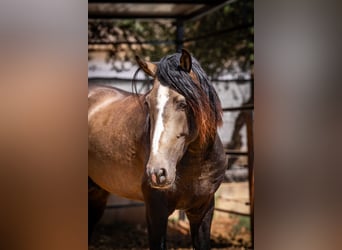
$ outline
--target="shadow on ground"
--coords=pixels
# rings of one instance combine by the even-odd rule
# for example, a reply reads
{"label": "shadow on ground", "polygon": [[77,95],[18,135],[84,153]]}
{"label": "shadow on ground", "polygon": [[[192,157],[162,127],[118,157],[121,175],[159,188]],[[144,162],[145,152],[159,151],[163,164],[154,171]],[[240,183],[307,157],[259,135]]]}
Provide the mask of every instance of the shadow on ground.
{"label": "shadow on ground", "polygon": [[[90,250],[103,250],[126,249],[148,249],[147,230],[146,225],[139,225],[125,224],[119,223],[121,224],[109,225],[99,225],[94,232],[89,249]],[[234,231],[234,226],[227,225],[227,221],[219,220],[223,223],[217,223],[213,224],[211,240],[212,249],[249,249],[250,241],[250,233],[243,230],[240,232],[235,232],[235,236],[230,232]],[[174,221],[169,221],[168,228],[168,234],[167,243],[168,249],[192,249],[191,240],[188,227],[188,223],[181,221],[176,222]]]}

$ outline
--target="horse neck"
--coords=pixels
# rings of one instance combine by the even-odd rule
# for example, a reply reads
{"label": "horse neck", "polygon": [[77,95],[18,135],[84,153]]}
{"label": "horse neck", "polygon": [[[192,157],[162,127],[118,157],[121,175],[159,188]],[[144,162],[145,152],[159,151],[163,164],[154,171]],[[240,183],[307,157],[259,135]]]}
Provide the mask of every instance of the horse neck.
{"label": "horse neck", "polygon": [[204,143],[200,142],[199,136],[193,141],[189,144],[187,151],[187,153],[193,157],[195,156],[200,157],[205,157],[206,153],[207,153],[212,150],[214,144],[216,140],[217,135],[217,131],[212,138],[213,139],[209,139]]}

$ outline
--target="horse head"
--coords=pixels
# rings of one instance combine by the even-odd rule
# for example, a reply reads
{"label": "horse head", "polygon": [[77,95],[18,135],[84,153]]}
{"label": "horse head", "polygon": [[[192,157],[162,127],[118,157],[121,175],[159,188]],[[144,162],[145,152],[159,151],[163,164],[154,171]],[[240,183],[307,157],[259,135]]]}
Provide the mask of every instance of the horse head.
{"label": "horse head", "polygon": [[[150,151],[148,160],[146,166],[146,172],[148,180],[152,188],[163,189],[168,189],[172,187],[175,182],[176,176],[176,169],[177,163],[181,160],[189,145],[192,142],[202,133],[206,134],[201,137],[206,137],[208,133],[213,131],[201,131],[201,127],[208,127],[218,117],[210,117],[215,114],[211,113],[210,96],[200,83],[200,75],[192,70],[193,61],[189,52],[183,49],[181,54],[175,54],[171,56],[165,57],[157,64],[145,61],[136,56],[136,60],[140,67],[145,73],[154,78],[152,89],[145,96],[145,104],[148,111],[149,121]],[[215,122],[215,134],[217,125]]]}

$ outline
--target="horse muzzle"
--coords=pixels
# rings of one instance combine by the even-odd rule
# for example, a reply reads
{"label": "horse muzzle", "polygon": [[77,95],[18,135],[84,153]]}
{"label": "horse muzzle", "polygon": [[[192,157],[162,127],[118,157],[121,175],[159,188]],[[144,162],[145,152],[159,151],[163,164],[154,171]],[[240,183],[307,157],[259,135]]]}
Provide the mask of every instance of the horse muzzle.
{"label": "horse muzzle", "polygon": [[170,176],[168,172],[165,168],[148,168],[147,174],[149,181],[150,185],[152,188],[161,189],[169,189],[172,185],[174,180]]}

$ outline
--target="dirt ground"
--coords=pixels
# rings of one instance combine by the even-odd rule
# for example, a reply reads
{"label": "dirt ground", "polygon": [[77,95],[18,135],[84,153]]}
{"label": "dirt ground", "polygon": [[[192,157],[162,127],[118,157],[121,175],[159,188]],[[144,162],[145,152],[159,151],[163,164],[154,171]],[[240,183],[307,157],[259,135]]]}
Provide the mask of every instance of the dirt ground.
{"label": "dirt ground", "polygon": [[[88,250],[140,249],[148,249],[148,242],[147,229],[145,223],[131,223],[116,222],[108,224],[99,224],[95,230]],[[222,212],[215,210],[214,217],[212,224],[211,235],[211,241],[212,249],[251,249],[250,222],[250,217],[247,215],[245,216]],[[248,198],[248,188],[246,183],[229,183],[224,185],[218,193],[216,200],[217,207],[223,209],[234,210],[238,212],[246,213],[245,202]],[[189,225],[187,220],[179,220],[177,216],[170,216],[168,226],[167,245],[168,249],[192,249],[191,244],[191,239],[189,229]],[[236,197],[243,198],[236,205],[232,204],[232,200],[236,201]]]}

